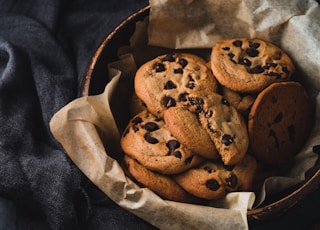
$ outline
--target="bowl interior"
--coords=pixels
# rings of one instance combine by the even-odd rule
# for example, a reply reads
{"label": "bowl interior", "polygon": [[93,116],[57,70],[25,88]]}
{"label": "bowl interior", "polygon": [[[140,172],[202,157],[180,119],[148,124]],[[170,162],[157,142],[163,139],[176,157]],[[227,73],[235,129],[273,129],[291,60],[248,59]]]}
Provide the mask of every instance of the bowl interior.
{"label": "bowl interior", "polygon": [[[119,24],[102,42],[94,54],[88,66],[83,80],[80,94],[81,96],[101,94],[108,82],[108,74],[106,66],[111,62],[117,60],[117,51],[121,46],[129,44],[129,39],[134,31],[136,22],[143,19],[149,15],[150,6],[146,6],[130,16]],[[318,188],[320,184],[320,161],[318,160],[315,166],[307,173],[305,181],[287,190],[272,196],[267,199],[260,207],[253,210],[249,210],[247,215],[249,224],[251,226],[271,219],[282,215],[299,203]]]}

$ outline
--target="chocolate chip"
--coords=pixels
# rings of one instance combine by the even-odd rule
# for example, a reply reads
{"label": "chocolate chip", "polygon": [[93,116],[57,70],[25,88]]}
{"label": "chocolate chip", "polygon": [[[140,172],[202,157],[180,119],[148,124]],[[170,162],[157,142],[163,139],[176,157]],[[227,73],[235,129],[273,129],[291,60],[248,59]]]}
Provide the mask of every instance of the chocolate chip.
{"label": "chocolate chip", "polygon": [[263,73],[265,71],[264,68],[261,67],[261,65],[258,65],[254,67],[253,68],[248,70],[248,73],[255,74]]}
{"label": "chocolate chip", "polygon": [[256,49],[260,47],[260,43],[250,42],[249,43],[249,47]]}
{"label": "chocolate chip", "polygon": [[211,173],[215,171],[215,170],[208,166],[205,166],[204,169],[206,171],[209,173]]}
{"label": "chocolate chip", "polygon": [[221,49],[226,50],[230,50],[230,47],[224,47]]}
{"label": "chocolate chip", "polygon": [[191,89],[195,88],[195,82],[191,75],[188,75],[189,79],[188,83],[187,83],[186,87]]}
{"label": "chocolate chip", "polygon": [[237,47],[241,47],[242,45],[242,41],[240,40],[235,40],[233,43],[233,45]]}
{"label": "chocolate chip", "polygon": [[275,63],[271,62],[267,62],[265,66],[263,67],[266,69],[270,69],[270,67],[273,67],[274,68],[278,65]]}
{"label": "chocolate chip", "polygon": [[245,65],[246,66],[250,66],[251,64],[250,60],[246,58],[239,58],[238,64]]}
{"label": "chocolate chip", "polygon": [[175,59],[172,54],[168,54],[161,60],[165,61],[174,62],[175,60]]}
{"label": "chocolate chip", "polygon": [[276,72],[270,72],[265,75],[267,75],[272,77],[276,77],[277,79],[281,78],[281,74]]}
{"label": "chocolate chip", "polygon": [[231,60],[235,55],[232,53],[228,53],[229,54],[227,54],[229,58],[230,56]]}
{"label": "chocolate chip", "polygon": [[220,187],[220,184],[215,179],[211,179],[211,180],[206,181],[206,187],[211,190],[213,191],[217,191]]}
{"label": "chocolate chip", "polygon": [[173,97],[165,96],[162,101],[164,106],[167,108],[176,106],[176,102],[175,99],[171,98]]}
{"label": "chocolate chip", "polygon": [[274,138],[275,142],[275,143],[274,147],[278,149],[280,147],[279,142],[279,141],[275,132],[273,132],[275,131],[271,129],[269,132],[269,136]]}
{"label": "chocolate chip", "polygon": [[138,124],[142,122],[142,118],[138,117],[135,117],[131,122],[134,124]]}
{"label": "chocolate chip", "polygon": [[165,71],[165,67],[163,63],[157,63],[153,66],[153,70],[154,68],[156,72],[161,72]]}
{"label": "chocolate chip", "polygon": [[182,58],[181,57],[178,61],[178,62],[182,67],[183,68],[188,64],[187,60]]}
{"label": "chocolate chip", "polygon": [[146,129],[146,130],[151,132],[159,129],[159,127],[156,123],[152,122],[147,122],[144,126],[143,124],[143,128]]}
{"label": "chocolate chip", "polygon": [[281,121],[283,117],[283,115],[281,111],[280,113],[278,113],[276,117],[274,119],[273,123],[277,123],[281,122]]}
{"label": "chocolate chip", "polygon": [[233,139],[230,135],[226,134],[224,135],[223,136],[221,140],[221,143],[227,146],[231,145],[233,143]]}
{"label": "chocolate chip", "polygon": [[204,111],[204,114],[205,118],[209,118],[212,117],[213,113],[213,111],[211,110],[206,110],[208,111]]}
{"label": "chocolate chip", "polygon": [[194,89],[196,85],[195,84],[194,82],[187,82],[189,83],[185,86],[190,89]]}
{"label": "chocolate chip", "polygon": [[182,157],[182,155],[180,151],[176,151],[173,153],[173,157],[174,156],[177,158],[181,159]]}
{"label": "chocolate chip", "polygon": [[290,125],[292,126],[288,126],[287,128],[289,136],[290,141],[291,143],[295,143],[296,142],[295,137],[296,136],[295,127],[294,125]]}
{"label": "chocolate chip", "polygon": [[188,97],[188,100],[193,107],[196,107],[194,108],[196,113],[200,113],[202,111],[204,102],[202,98],[196,97]]}
{"label": "chocolate chip", "polygon": [[320,145],[315,145],[315,147],[314,145],[312,149],[314,153],[319,154],[320,154]]}
{"label": "chocolate chip", "polygon": [[193,160],[193,156],[191,156],[185,160],[185,163],[186,165],[191,164],[192,160]]}
{"label": "chocolate chip", "polygon": [[247,47],[246,52],[248,55],[248,56],[252,57],[256,57],[259,53],[259,51],[254,48],[248,48]]}
{"label": "chocolate chip", "polygon": [[233,170],[235,166],[233,165],[224,165],[224,168],[229,171],[232,171]]}
{"label": "chocolate chip", "polygon": [[282,71],[287,74],[289,74],[290,71],[289,71],[287,67],[283,66],[282,67]]}
{"label": "chocolate chip", "polygon": [[144,137],[147,142],[151,144],[157,144],[159,141],[155,138],[149,135],[151,134],[147,133],[146,133]]}
{"label": "chocolate chip", "polygon": [[183,93],[179,95],[179,101],[187,102],[185,101],[189,100],[187,98],[189,94],[187,93]]}
{"label": "chocolate chip", "polygon": [[277,101],[277,98],[274,96],[272,96],[272,102],[274,105]]}
{"label": "chocolate chip", "polygon": [[179,69],[174,69],[174,74],[183,74],[183,69],[181,68],[177,68]]}
{"label": "chocolate chip", "polygon": [[174,150],[180,147],[180,143],[176,140],[170,140],[166,143],[166,147],[167,146],[169,150]]}
{"label": "chocolate chip", "polygon": [[223,98],[222,97],[222,101],[221,99],[222,104],[229,106],[230,106],[230,104],[227,99]]}
{"label": "chocolate chip", "polygon": [[189,81],[195,82],[193,81],[195,81],[191,75],[188,75]]}
{"label": "chocolate chip", "polygon": [[139,130],[139,129],[136,125],[135,123],[132,128],[133,128],[134,132],[140,131]]}
{"label": "chocolate chip", "polygon": [[165,90],[174,89],[178,87],[170,80],[165,84],[164,88]]}
{"label": "chocolate chip", "polygon": [[202,106],[197,106],[194,110],[194,111],[196,114],[200,114],[202,112],[203,108]]}
{"label": "chocolate chip", "polygon": [[228,187],[233,188],[233,189],[236,188],[238,181],[238,179],[236,175],[232,174],[231,173],[230,177],[226,178],[225,181]]}
{"label": "chocolate chip", "polygon": [[204,103],[203,99],[199,97],[188,97],[188,101],[189,101],[191,105],[201,105],[201,107]]}

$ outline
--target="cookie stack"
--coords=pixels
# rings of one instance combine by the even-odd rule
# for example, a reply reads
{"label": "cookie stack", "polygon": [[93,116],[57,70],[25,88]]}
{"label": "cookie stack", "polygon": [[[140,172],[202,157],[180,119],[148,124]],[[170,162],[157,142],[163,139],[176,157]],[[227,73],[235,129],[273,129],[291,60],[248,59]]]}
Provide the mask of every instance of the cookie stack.
{"label": "cookie stack", "polygon": [[[142,186],[147,187],[165,199],[183,202],[196,203],[223,197],[226,193],[234,191],[250,191],[257,167],[257,161],[267,164],[283,163],[290,159],[302,145],[309,131],[310,126],[304,119],[310,120],[311,107],[307,94],[299,83],[290,81],[294,67],[289,57],[281,50],[272,44],[256,39],[233,39],[220,42],[213,47],[209,67],[205,60],[193,54],[183,53],[168,54],[157,57],[141,66],[136,73],[134,83],[135,92],[131,107],[134,114],[121,137],[121,146],[124,153],[123,167],[126,174]],[[300,114],[303,109],[304,115]]]}
{"label": "cookie stack", "polygon": [[265,164],[272,165],[279,165],[284,164],[291,160],[300,149],[306,140],[310,131],[312,125],[313,111],[309,97],[303,86],[292,79],[295,69],[293,62],[285,52],[275,45],[265,41],[256,39],[231,39],[217,43],[213,48],[211,55],[211,67],[214,75],[223,88],[222,93],[226,99],[238,109],[247,118],[250,147],[250,152],[260,161]]}

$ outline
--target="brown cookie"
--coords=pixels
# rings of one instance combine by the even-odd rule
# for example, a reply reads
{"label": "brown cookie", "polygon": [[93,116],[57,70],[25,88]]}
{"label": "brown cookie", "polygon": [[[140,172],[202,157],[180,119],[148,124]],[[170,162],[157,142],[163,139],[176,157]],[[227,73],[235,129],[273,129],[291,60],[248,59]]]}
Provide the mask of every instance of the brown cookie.
{"label": "brown cookie", "polygon": [[194,107],[194,110],[198,112],[200,122],[209,135],[219,153],[224,164],[228,165],[232,165],[242,160],[246,153],[248,148],[249,140],[247,130],[247,126],[241,114],[222,96],[212,92],[211,94],[201,98],[190,94],[187,98],[187,100],[190,104],[190,108]]}
{"label": "brown cookie", "polygon": [[259,92],[269,85],[275,82],[285,81],[290,79],[292,74],[295,70],[293,63],[287,54],[282,50],[280,48],[269,42],[258,39],[250,39],[240,38],[238,39],[231,39],[218,42],[213,46],[211,56],[211,67],[214,74],[220,84],[234,91],[245,93],[257,93]]}
{"label": "brown cookie", "polygon": [[189,149],[194,152],[203,157],[210,159],[216,159],[221,158],[215,146],[206,130],[202,126],[196,114],[193,113],[183,107],[179,106],[177,107],[171,107],[164,111],[164,120],[168,129],[173,136],[181,143]]}
{"label": "brown cookie", "polygon": [[250,140],[250,147],[256,157],[265,163],[274,165],[285,163],[289,160],[299,151],[306,140],[309,134],[312,122],[313,115],[311,102],[305,90],[301,84],[297,82],[284,82],[280,83],[274,83],[260,93],[252,106],[248,120],[248,129]]}
{"label": "brown cookie", "polygon": [[217,90],[217,82],[211,71],[207,66],[205,60],[193,54],[179,53],[174,54],[169,54],[160,56],[142,65],[138,70],[135,76],[134,85],[135,91],[137,95],[146,105],[148,110],[155,115],[159,117],[163,117],[163,111],[170,107],[172,107],[185,104],[185,96],[190,93],[197,94],[197,93],[208,94]]}
{"label": "brown cookie", "polygon": [[203,159],[184,146],[175,138],[171,134],[167,128],[163,120],[159,119],[155,116],[146,110],[141,112],[131,119],[124,132],[120,141],[122,149],[126,154],[135,159],[144,166],[149,169],[155,171],[165,174],[170,174],[179,173],[197,165],[203,161]]}
{"label": "brown cookie", "polygon": [[123,161],[122,167],[124,168],[124,172],[132,179],[136,181],[143,186],[147,187],[162,198],[165,199],[179,202],[192,203],[201,203],[201,200],[188,193],[171,178],[170,176],[157,173],[147,169],[143,166],[137,161],[133,159],[126,155],[125,154]]}
{"label": "brown cookie", "polygon": [[226,166],[220,161],[207,161],[195,168],[190,169],[180,174],[174,176],[175,181],[183,188],[188,192],[193,195],[207,200],[210,200],[222,198],[226,193],[236,191],[250,191],[257,164],[254,158],[250,155],[246,155],[238,164],[231,166]]}

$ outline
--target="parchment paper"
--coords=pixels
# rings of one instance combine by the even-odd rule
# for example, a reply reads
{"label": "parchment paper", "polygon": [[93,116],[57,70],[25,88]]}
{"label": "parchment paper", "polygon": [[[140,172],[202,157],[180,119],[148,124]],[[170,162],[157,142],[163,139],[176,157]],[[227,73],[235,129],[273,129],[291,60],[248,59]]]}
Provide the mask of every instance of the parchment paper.
{"label": "parchment paper", "polygon": [[[266,194],[273,193],[304,180],[304,173],[315,164],[317,155],[312,152],[312,146],[320,144],[320,75],[320,53],[317,49],[320,45],[320,11],[318,5],[313,1],[301,3],[297,1],[284,1],[280,4],[276,1],[212,1],[152,0],[150,19],[137,23],[136,31],[131,40],[131,47],[123,47],[119,52],[120,60],[109,65],[109,73],[110,81],[102,94],[95,96],[90,96],[79,98],[71,102],[55,114],[50,123],[51,130],[56,139],[60,142],[72,160],[89,179],[107,195],[122,207],[161,229],[248,229],[246,214],[247,210],[260,205],[265,198]],[[136,68],[145,61],[167,50],[159,47],[180,49],[191,48],[210,48],[218,40],[233,37],[259,37],[273,42],[285,50],[293,59],[301,74],[316,107],[315,123],[311,135],[303,149],[296,157],[293,166],[280,177],[268,178],[263,185],[260,192],[256,194],[249,192],[230,193],[225,198],[211,203],[212,207],[187,204],[163,200],[147,188],[141,188],[124,175],[123,171],[117,161],[121,156],[119,139],[127,120],[124,115],[129,102],[129,96],[132,92],[132,82]],[[205,58],[209,51],[201,49],[200,54]],[[156,39],[159,35],[163,35],[161,39]],[[190,52],[200,52],[196,49]],[[148,29],[149,36],[145,35]],[[153,47],[147,46],[147,42]]]}

